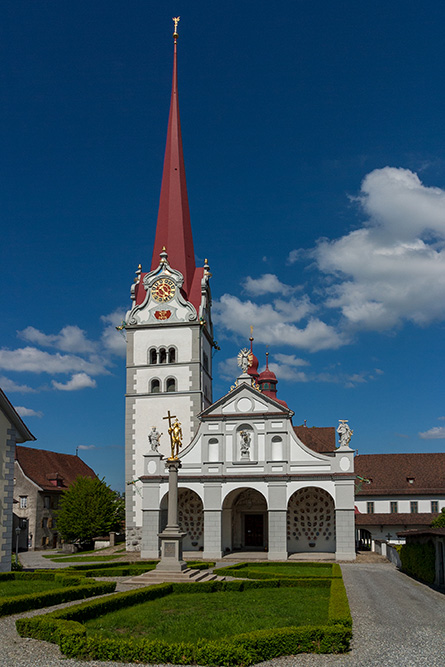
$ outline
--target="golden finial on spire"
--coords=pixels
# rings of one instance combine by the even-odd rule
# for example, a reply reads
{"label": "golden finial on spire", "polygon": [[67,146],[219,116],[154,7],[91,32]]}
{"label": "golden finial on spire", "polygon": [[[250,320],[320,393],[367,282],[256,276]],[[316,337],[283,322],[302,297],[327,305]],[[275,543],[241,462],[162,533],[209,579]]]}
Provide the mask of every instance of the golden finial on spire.
{"label": "golden finial on spire", "polygon": [[179,20],[180,22],[180,16],[172,18],[172,19],[174,23],[174,31],[173,36],[176,40],[178,37],[177,27]]}

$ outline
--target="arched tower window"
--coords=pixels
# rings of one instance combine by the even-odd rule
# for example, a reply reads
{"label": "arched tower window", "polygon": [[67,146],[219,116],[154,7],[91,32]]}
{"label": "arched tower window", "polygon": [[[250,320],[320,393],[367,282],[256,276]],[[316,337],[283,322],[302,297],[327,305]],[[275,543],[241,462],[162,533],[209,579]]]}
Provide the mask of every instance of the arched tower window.
{"label": "arched tower window", "polygon": [[151,348],[149,351],[149,363],[152,364],[157,364],[157,351],[155,348]]}
{"label": "arched tower window", "polygon": [[170,347],[168,351],[168,363],[175,363],[176,361],[176,351],[174,347]]}
{"label": "arched tower window", "polygon": [[162,364],[167,362],[167,352],[165,348],[160,348],[159,353],[159,363]]}
{"label": "arched tower window", "polygon": [[153,393],[160,393],[160,381],[157,379],[152,379],[150,385],[150,392]]}
{"label": "arched tower window", "polygon": [[175,392],[176,390],[176,382],[175,378],[168,378],[166,382],[166,391],[169,392]]}

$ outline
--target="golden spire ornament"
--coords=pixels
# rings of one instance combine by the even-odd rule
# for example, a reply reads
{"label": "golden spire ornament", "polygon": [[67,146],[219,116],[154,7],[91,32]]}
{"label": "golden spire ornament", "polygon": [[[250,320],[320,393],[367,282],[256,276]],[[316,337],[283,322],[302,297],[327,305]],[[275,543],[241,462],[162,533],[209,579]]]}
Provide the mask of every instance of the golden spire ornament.
{"label": "golden spire ornament", "polygon": [[174,31],[173,36],[175,39],[175,41],[178,37],[177,26],[180,20],[180,16],[172,18],[172,19],[174,23]]}

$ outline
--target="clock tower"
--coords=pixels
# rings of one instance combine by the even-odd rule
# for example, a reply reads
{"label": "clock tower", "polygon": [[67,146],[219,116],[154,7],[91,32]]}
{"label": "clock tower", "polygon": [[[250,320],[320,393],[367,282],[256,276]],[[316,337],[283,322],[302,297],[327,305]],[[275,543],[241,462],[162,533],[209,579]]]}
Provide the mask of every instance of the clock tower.
{"label": "clock tower", "polygon": [[140,550],[142,523],[142,496],[138,479],[143,473],[143,456],[150,448],[148,436],[154,427],[161,435],[159,453],[168,456],[170,452],[167,425],[163,419],[168,412],[175,415],[182,424],[184,447],[189,444],[198,428],[197,415],[212,403],[212,350],[214,345],[211,316],[210,270],[206,259],[203,267],[196,267],[187,193],[179,112],[177,80],[177,23],[179,19],[175,20],[172,92],[159,208],[151,269],[145,273],[139,265],[131,292],[132,306],[126,316],[125,326],[127,342],[126,431],[126,506],[127,550]]}

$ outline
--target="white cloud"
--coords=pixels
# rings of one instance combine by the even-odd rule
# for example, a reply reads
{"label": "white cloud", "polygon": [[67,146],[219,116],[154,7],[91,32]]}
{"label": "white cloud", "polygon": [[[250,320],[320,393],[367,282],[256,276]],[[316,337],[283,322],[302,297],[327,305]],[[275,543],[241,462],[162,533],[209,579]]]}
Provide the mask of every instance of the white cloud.
{"label": "white cloud", "polygon": [[28,342],[36,344],[45,347],[54,347],[65,352],[78,353],[89,353],[97,351],[97,344],[87,339],[85,331],[74,325],[67,325],[61,329],[58,334],[52,334],[48,335],[33,327],[29,326],[23,330],[18,332],[19,336]]}
{"label": "white cloud", "polygon": [[79,371],[93,375],[104,374],[108,374],[106,367],[110,363],[105,359],[99,356],[91,357],[89,361],[75,355],[66,355],[58,353],[52,354],[38,349],[34,347],[27,347],[11,350],[6,348],[0,349],[0,368],[10,371],[26,371],[34,373],[40,373],[44,372],[49,374],[64,373]]}
{"label": "white cloud", "polygon": [[232,382],[241,374],[241,370],[237,364],[237,360],[234,356],[218,363],[218,375],[223,379]]}
{"label": "white cloud", "polygon": [[308,250],[300,248],[298,249],[294,249],[290,251],[286,260],[286,264],[288,265],[292,265],[296,263],[298,261],[305,258],[308,254]]}
{"label": "white cloud", "polygon": [[101,316],[101,320],[105,325],[101,338],[102,344],[105,349],[111,353],[120,356],[126,356],[126,341],[125,332],[116,331],[116,327],[121,325],[125,316],[125,310],[118,309],[107,315]]}
{"label": "white cloud", "polygon": [[275,274],[266,273],[259,278],[255,279],[249,276],[245,280],[243,287],[245,291],[253,296],[257,296],[274,293],[278,293],[284,296],[290,295],[300,288],[301,290],[301,286],[294,287],[282,283]]}
{"label": "white cloud", "polygon": [[78,448],[80,450],[89,450],[94,449],[97,447],[94,445],[79,445]]}
{"label": "white cloud", "polygon": [[310,364],[309,362],[300,358],[295,357],[295,355],[291,355],[278,353],[274,353],[273,356],[274,359],[281,364],[290,366],[295,367],[305,366],[309,366]]}
{"label": "white cloud", "polygon": [[53,379],[52,384],[55,389],[65,391],[75,391],[86,388],[92,388],[96,387],[96,381],[85,373],[77,373],[72,376],[72,379],[65,383],[56,382]]}
{"label": "white cloud", "polygon": [[283,380],[297,382],[307,382],[309,379],[305,372],[296,370],[296,368],[285,364],[280,364],[272,362],[269,364],[269,368],[276,376],[278,380]]}
{"label": "white cloud", "polygon": [[330,326],[316,318],[311,318],[303,328],[296,327],[292,322],[297,321],[312,311],[313,307],[305,296],[301,301],[292,300],[288,303],[279,300],[272,304],[257,305],[251,301],[242,301],[236,296],[224,294],[214,307],[215,320],[220,328],[224,327],[231,332],[247,337],[249,324],[255,326],[255,340],[259,343],[283,345],[287,345],[312,351],[324,349],[335,349],[345,344],[345,339]]}
{"label": "white cloud", "polygon": [[41,411],[36,411],[32,409],[24,407],[25,406],[15,406],[15,409],[20,416],[23,417],[30,417],[34,416],[40,418],[44,415]]}
{"label": "white cloud", "polygon": [[357,200],[368,217],[366,225],[334,241],[320,240],[314,252],[319,270],[339,281],[327,288],[327,306],[341,310],[347,328],[359,330],[383,330],[395,327],[407,320],[423,325],[445,318],[445,191],[423,185],[417,175],[408,170],[387,167],[372,172],[365,177]]}
{"label": "white cloud", "polygon": [[420,438],[425,439],[445,439],[445,427],[434,427],[424,432],[419,432],[419,434]]}
{"label": "white cloud", "polygon": [[27,385],[21,385],[10,379],[5,376],[0,376],[0,386],[3,391],[7,393],[34,393],[38,391]]}

